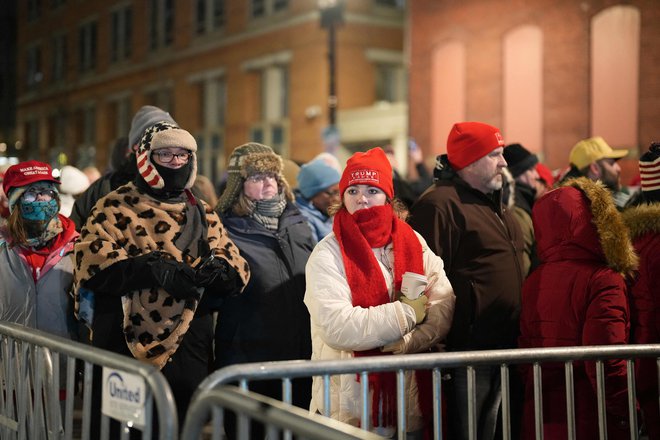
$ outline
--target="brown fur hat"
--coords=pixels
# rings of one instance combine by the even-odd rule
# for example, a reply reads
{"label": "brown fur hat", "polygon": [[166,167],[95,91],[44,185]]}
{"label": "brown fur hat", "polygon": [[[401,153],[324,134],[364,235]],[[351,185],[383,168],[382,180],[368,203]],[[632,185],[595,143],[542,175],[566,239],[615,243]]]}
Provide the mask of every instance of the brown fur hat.
{"label": "brown fur hat", "polygon": [[227,171],[228,175],[226,187],[219,200],[215,210],[222,214],[235,206],[243,189],[243,184],[248,177],[255,174],[264,173],[271,173],[277,175],[278,184],[281,193],[285,195],[288,200],[292,201],[293,197],[288,183],[283,175],[283,159],[273,151],[271,147],[254,142],[250,142],[242,145],[235,148],[230,157]]}

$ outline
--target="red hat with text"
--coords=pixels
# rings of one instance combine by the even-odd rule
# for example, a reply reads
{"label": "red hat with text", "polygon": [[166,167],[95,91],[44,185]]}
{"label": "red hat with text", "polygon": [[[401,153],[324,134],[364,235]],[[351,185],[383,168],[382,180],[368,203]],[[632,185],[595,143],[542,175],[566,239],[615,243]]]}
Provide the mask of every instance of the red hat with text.
{"label": "red hat with text", "polygon": [[447,156],[452,168],[457,171],[462,169],[485,156],[494,150],[505,145],[504,140],[498,128],[481,122],[462,122],[454,124],[449,134],[447,142]]}
{"label": "red hat with text", "polygon": [[60,181],[53,176],[53,171],[50,165],[46,163],[34,160],[30,160],[13,165],[6,170],[2,184],[4,192],[8,195],[11,189],[26,186],[36,182],[45,181],[60,184]]}
{"label": "red hat with text", "polygon": [[376,187],[384,191],[388,198],[392,199],[394,194],[392,177],[393,173],[391,165],[384,151],[380,147],[376,147],[365,152],[358,152],[349,158],[347,162],[339,183],[339,188],[342,195],[349,186],[362,184]]}

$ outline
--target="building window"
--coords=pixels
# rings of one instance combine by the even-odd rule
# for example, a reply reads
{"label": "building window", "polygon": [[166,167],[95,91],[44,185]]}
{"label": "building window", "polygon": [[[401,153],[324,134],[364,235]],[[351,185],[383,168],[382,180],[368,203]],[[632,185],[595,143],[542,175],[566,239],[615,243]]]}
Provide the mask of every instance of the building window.
{"label": "building window", "polygon": [[131,127],[131,120],[133,119],[133,115],[131,112],[131,97],[125,97],[114,102],[115,118],[115,136],[117,139],[128,136],[128,132]]}
{"label": "building window", "polygon": [[288,67],[281,65],[272,65],[259,70],[260,80],[260,120],[252,126],[250,135],[252,140],[270,145],[278,154],[283,154],[288,145],[288,129],[289,123],[288,119],[289,103],[289,80]]}
{"label": "building window", "polygon": [[77,150],[77,155],[76,166],[80,168],[93,165],[95,164],[96,146],[96,111],[95,106],[91,105],[83,108],[79,111],[79,142]]}
{"label": "building window", "polygon": [[503,117],[503,132],[506,139],[512,139],[523,144],[528,149],[533,152],[541,152],[543,145],[543,85],[542,81],[543,65],[543,35],[539,26],[525,25],[513,29],[506,34],[503,43]]}
{"label": "building window", "polygon": [[202,100],[201,99],[202,131],[197,135],[198,143],[198,161],[200,173],[208,177],[214,182],[220,181],[224,159],[225,120],[227,101],[227,87],[225,79],[217,76],[205,79],[200,83]]}
{"label": "building window", "polygon": [[593,17],[591,25],[591,124],[592,136],[602,136],[611,146],[628,148],[639,143],[638,133],[639,125],[638,117],[639,113],[640,43],[641,15],[639,8],[632,6],[614,6],[605,9]]}
{"label": "building window", "polygon": [[27,48],[26,61],[27,65],[26,74],[26,84],[29,89],[33,89],[39,84],[40,84],[43,78],[42,65],[42,51],[40,45],[35,45]]}
{"label": "building window", "polygon": [[174,0],[150,0],[149,5],[149,39],[150,49],[156,49],[171,46],[173,42],[174,28]]}
{"label": "building window", "polygon": [[34,21],[38,20],[41,16],[42,10],[42,5],[41,0],[27,0],[27,17],[28,21]]}
{"label": "building window", "polygon": [[286,10],[288,7],[288,0],[251,0],[251,18],[259,18],[274,14],[275,13]]}
{"label": "building window", "polygon": [[225,0],[196,0],[196,32],[200,35],[212,32],[221,28],[225,23]]}
{"label": "building window", "polygon": [[66,0],[50,0],[51,7],[53,8],[57,8],[64,5],[66,2]]}
{"label": "building window", "polygon": [[96,68],[97,46],[97,21],[91,21],[79,27],[79,72],[88,72],[93,70]]}
{"label": "building window", "polygon": [[376,5],[381,6],[393,8],[404,9],[405,7],[405,0],[375,0]]}
{"label": "building window", "polygon": [[32,156],[37,154],[39,150],[39,123],[38,119],[31,119],[26,122],[25,129],[25,140],[26,146],[24,154],[28,156]]}
{"label": "building window", "polygon": [[130,7],[127,6],[112,12],[111,21],[111,62],[116,62],[130,58],[132,45],[132,12]]}
{"label": "building window", "polygon": [[376,88],[376,101],[397,102],[401,102],[406,100],[406,79],[405,72],[402,65],[398,64],[391,64],[383,63],[376,65],[376,78],[375,82]]}
{"label": "building window", "polygon": [[173,95],[171,88],[160,88],[158,89],[151,90],[145,93],[146,104],[153,105],[162,109],[163,110],[173,114],[172,108],[174,108]]}
{"label": "building window", "polygon": [[67,56],[67,42],[66,35],[62,34],[53,37],[52,44],[52,82],[58,82],[64,80],[66,76]]}

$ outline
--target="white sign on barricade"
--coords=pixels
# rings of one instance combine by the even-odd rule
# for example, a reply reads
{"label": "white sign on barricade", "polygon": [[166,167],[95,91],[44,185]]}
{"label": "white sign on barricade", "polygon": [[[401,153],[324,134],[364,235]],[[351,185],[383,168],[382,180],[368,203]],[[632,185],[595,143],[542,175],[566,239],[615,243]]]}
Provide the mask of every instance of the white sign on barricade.
{"label": "white sign on barricade", "polygon": [[103,367],[102,414],[124,422],[139,429],[145,427],[144,410],[146,398],[146,388],[144,380],[141,376],[109,368]]}

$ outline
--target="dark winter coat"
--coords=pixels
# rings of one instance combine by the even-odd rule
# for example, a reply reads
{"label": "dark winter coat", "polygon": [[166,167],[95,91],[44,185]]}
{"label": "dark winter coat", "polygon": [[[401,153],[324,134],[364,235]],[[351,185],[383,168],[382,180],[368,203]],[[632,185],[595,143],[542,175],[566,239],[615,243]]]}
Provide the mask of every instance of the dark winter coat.
{"label": "dark winter coat", "polygon": [[471,187],[450,168],[446,167],[437,176],[436,184],[427,190],[412,207],[410,221],[411,226],[424,237],[431,249],[444,260],[446,272],[456,295],[456,303],[452,327],[448,336],[447,349],[451,351],[481,349],[511,348],[515,346],[518,333],[518,322],[523,271],[522,267],[523,238],[517,221],[508,210],[502,207],[500,191],[487,195]]}
{"label": "dark winter coat", "polygon": [[[635,249],[640,257],[639,275],[631,289],[630,299],[631,305],[631,342],[641,344],[660,344],[660,203],[638,205],[623,212],[624,220],[629,228]],[[658,394],[658,381],[656,359],[647,358],[636,361],[636,381],[637,395],[644,417],[650,438],[660,438],[660,414]]]}
{"label": "dark winter coat", "polygon": [[216,352],[216,368],[238,363],[301,359],[309,359],[311,355],[311,343],[309,313],[303,302],[305,291],[305,265],[315,243],[312,231],[305,218],[290,201],[279,219],[279,228],[277,232],[270,231],[250,216],[237,216],[228,211],[222,216],[222,221],[232,240],[239,249],[242,257],[246,259],[251,270],[250,281],[241,295],[227,299],[219,310],[215,336]]}
{"label": "dark winter coat", "polygon": [[[628,343],[629,313],[624,276],[635,269],[637,261],[625,226],[607,189],[601,184],[585,178],[566,181],[568,187],[550,191],[534,204],[533,218],[539,256],[542,262],[523,284],[520,348],[622,344]],[[598,438],[598,425],[596,387],[596,371],[594,362],[574,362],[573,368],[576,438],[585,439]],[[544,364],[542,371],[544,438],[561,439],[567,436],[566,396],[563,364]],[[622,359],[604,362],[608,438],[628,438],[627,409],[626,364]],[[534,411],[533,378],[531,368],[524,368],[525,396],[523,438],[534,438]]]}

